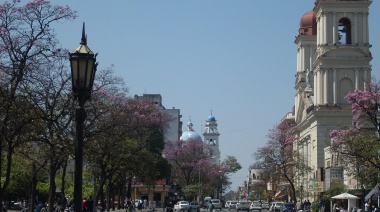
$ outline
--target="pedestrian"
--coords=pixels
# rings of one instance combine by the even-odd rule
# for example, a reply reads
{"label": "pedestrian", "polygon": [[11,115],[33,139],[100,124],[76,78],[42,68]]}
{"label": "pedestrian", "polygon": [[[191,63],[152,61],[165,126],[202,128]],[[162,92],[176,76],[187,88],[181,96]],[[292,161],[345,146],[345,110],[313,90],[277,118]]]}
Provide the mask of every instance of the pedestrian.
{"label": "pedestrian", "polygon": [[143,202],[144,206],[143,204],[145,210],[147,207],[148,202],[147,199],[144,199],[144,204]]}
{"label": "pedestrian", "polygon": [[368,200],[365,204],[365,212],[370,212],[370,203]]}
{"label": "pedestrian", "polygon": [[302,207],[304,211],[307,211],[308,207],[307,209],[307,200],[304,200],[303,205],[303,207]]}
{"label": "pedestrian", "polygon": [[300,200],[299,199],[296,205],[296,207],[297,211],[301,211],[302,209],[302,204]]}
{"label": "pedestrian", "polygon": [[127,197],[126,208],[126,212],[132,212],[132,208],[133,208],[131,200],[128,198]]}
{"label": "pedestrian", "polygon": [[87,212],[86,207],[86,199],[83,199],[82,202],[82,212]]}
{"label": "pedestrian", "polygon": [[336,202],[335,202],[333,206],[333,211],[331,212],[338,212],[338,206]]}
{"label": "pedestrian", "polygon": [[101,203],[101,212],[105,212],[106,210],[106,205],[104,200],[102,200]]}
{"label": "pedestrian", "polygon": [[208,205],[209,212],[213,212],[214,210],[214,206],[210,201]]}
{"label": "pedestrian", "polygon": [[93,200],[91,195],[86,201],[86,208],[88,212],[93,212],[94,201]]}

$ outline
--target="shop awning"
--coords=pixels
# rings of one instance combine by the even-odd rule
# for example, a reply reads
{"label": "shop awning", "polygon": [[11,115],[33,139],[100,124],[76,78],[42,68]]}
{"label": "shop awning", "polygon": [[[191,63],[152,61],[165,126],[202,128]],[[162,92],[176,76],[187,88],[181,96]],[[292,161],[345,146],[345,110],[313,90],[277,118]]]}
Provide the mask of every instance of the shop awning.
{"label": "shop awning", "polygon": [[365,201],[369,201],[367,200],[371,199],[371,197],[375,196],[377,197],[380,191],[379,190],[379,184],[377,184],[365,197]]}
{"label": "shop awning", "polygon": [[282,190],[278,191],[274,196],[273,199],[277,199],[285,195],[286,195],[286,190]]}

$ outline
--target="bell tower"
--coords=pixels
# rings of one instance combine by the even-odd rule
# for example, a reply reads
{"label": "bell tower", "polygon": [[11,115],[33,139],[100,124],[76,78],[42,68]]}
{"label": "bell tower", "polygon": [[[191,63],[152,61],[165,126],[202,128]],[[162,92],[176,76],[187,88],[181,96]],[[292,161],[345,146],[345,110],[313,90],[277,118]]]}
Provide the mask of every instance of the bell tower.
{"label": "bell tower", "polygon": [[371,67],[370,62],[372,58],[370,51],[368,23],[368,15],[369,7],[372,1],[368,0],[316,0],[314,11],[316,15],[317,29],[317,48],[314,55],[313,66],[314,98],[315,106],[335,106],[344,107],[349,105],[344,98],[348,92],[365,88],[367,84],[371,82]]}
{"label": "bell tower", "polygon": [[219,162],[220,160],[219,140],[219,135],[220,135],[217,128],[219,126],[218,125],[214,116],[213,117],[212,114],[206,119],[205,131],[203,134],[204,138],[204,142],[206,146],[212,150],[212,154],[214,161]]}

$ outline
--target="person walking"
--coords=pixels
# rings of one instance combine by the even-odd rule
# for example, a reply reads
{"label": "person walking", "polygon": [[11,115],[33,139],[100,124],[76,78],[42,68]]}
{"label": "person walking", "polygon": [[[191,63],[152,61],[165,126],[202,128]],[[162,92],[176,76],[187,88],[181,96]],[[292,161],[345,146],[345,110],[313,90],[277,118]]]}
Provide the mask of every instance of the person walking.
{"label": "person walking", "polygon": [[106,205],[104,200],[102,200],[101,203],[101,212],[105,212],[106,210]]}
{"label": "person walking", "polygon": [[148,205],[148,203],[147,199],[144,199],[144,209],[146,209]]}
{"label": "person walking", "polygon": [[210,201],[208,205],[209,212],[214,212],[214,206]]}
{"label": "person walking", "polygon": [[365,204],[365,212],[370,212],[370,207],[371,209],[370,203],[368,200]]}
{"label": "person walking", "polygon": [[302,211],[302,204],[300,200],[298,200],[298,202],[296,204],[296,208],[297,212],[300,211]]}
{"label": "person walking", "polygon": [[86,201],[88,200],[84,199],[82,201],[82,212],[87,212],[86,205]]}
{"label": "person walking", "polygon": [[90,196],[86,201],[86,206],[87,212],[93,212],[94,210],[93,211],[94,202],[92,198],[92,196]]}

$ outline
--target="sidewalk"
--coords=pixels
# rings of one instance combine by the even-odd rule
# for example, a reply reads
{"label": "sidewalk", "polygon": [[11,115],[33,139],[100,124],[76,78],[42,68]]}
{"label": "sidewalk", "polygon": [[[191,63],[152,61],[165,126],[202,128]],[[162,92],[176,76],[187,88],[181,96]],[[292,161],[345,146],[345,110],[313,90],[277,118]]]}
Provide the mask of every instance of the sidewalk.
{"label": "sidewalk", "polygon": [[[119,209],[115,208],[115,210],[110,209],[109,212],[126,212],[126,209]],[[143,209],[141,210],[137,210],[134,212],[154,212],[150,209]],[[161,212],[165,210],[162,208],[155,208],[154,211],[157,212]],[[8,212],[19,212],[22,210],[8,210]]]}

